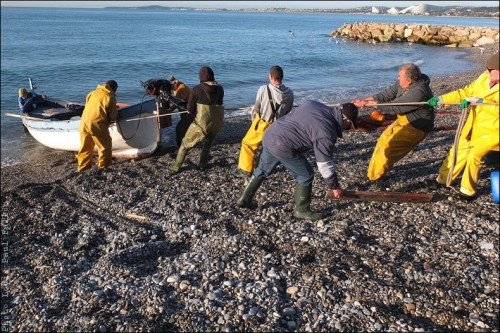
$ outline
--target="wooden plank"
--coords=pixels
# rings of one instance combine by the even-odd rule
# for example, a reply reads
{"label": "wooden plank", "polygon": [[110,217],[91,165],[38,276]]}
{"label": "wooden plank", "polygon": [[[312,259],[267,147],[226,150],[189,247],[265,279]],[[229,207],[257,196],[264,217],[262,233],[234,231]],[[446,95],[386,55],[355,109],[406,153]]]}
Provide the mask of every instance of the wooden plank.
{"label": "wooden plank", "polygon": [[421,203],[428,202],[432,201],[433,196],[432,194],[418,193],[394,192],[386,192],[354,191],[344,190],[342,195],[339,199],[335,199],[329,190],[326,195],[326,199],[339,200],[360,201],[367,201],[390,202],[406,202]]}

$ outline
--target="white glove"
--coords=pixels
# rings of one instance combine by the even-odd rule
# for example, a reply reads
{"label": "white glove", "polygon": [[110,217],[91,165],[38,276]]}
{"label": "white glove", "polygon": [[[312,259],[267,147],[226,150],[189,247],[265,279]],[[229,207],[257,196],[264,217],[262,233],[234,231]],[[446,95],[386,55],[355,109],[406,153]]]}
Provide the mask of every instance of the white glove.
{"label": "white glove", "polygon": [[466,100],[472,105],[476,105],[481,104],[483,103],[483,99],[481,98],[471,97],[466,98]]}

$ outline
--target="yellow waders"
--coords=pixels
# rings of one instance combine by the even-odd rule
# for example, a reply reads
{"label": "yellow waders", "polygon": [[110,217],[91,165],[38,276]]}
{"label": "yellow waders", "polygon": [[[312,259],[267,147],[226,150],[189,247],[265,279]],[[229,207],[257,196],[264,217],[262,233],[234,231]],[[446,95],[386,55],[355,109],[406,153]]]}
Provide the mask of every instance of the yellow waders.
{"label": "yellow waders", "polygon": [[238,168],[244,171],[249,173],[253,172],[255,167],[254,162],[255,153],[257,149],[261,146],[263,137],[266,130],[271,124],[260,119],[259,115],[256,115],[250,127],[242,141],[242,145],[239,158]]}
{"label": "yellow waders", "polygon": [[400,160],[429,134],[412,126],[408,121],[407,117],[403,115],[398,115],[397,119],[388,127],[384,130],[377,143],[370,161],[367,173],[368,178],[373,181],[378,179],[385,175],[392,168],[394,164]]}
{"label": "yellow waders", "polygon": [[[456,161],[452,176],[452,181],[456,180],[462,171],[464,171],[462,177],[460,191],[469,196],[474,196],[476,193],[479,174],[483,164],[482,160],[486,154],[490,152],[490,147],[480,146],[473,146],[470,141],[463,139],[459,141]],[[446,184],[446,180],[452,163],[453,147],[439,170],[439,175],[437,181],[442,184]]]}
{"label": "yellow waders", "polygon": [[80,132],[81,147],[78,153],[77,160],[78,158],[78,171],[81,171],[92,168],[92,163],[94,151],[94,147],[97,146],[98,150],[98,167],[101,168],[109,167],[112,162],[112,141],[111,137],[107,131],[103,131],[103,136],[93,136],[88,133]]}

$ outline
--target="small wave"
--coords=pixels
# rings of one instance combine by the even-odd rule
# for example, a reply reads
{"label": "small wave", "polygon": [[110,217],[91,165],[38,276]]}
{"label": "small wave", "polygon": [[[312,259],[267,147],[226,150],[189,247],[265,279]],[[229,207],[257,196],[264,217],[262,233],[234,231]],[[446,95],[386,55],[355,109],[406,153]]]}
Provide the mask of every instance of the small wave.
{"label": "small wave", "polygon": [[2,157],[1,161],[1,165],[2,169],[4,167],[13,166],[21,163],[19,159],[15,159],[10,157]]}
{"label": "small wave", "polygon": [[426,62],[422,59],[420,59],[413,62],[413,63],[418,66],[421,66]]}

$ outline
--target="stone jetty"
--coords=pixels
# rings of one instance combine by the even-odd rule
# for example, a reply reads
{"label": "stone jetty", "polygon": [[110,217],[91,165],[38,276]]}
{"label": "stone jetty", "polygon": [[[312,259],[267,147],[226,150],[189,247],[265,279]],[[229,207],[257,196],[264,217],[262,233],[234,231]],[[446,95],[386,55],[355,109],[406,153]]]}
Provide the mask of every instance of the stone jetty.
{"label": "stone jetty", "polygon": [[387,23],[361,22],[359,23],[347,23],[335,31],[330,34],[333,36],[342,36],[362,42],[376,43],[383,42],[403,42],[452,47],[482,47],[485,45],[499,42],[499,29],[491,27],[476,27],[462,26],[440,25],[418,24]]}

